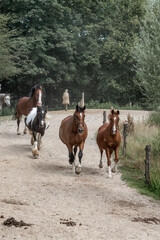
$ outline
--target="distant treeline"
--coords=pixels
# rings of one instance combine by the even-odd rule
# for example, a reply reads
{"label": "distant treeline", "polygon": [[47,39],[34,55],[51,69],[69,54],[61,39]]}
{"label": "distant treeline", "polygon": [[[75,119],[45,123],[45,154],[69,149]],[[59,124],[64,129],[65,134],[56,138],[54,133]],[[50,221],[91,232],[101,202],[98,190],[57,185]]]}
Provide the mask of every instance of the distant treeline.
{"label": "distant treeline", "polygon": [[76,0],[11,0],[0,1],[0,53],[1,57],[0,62],[0,81],[2,85],[2,92],[11,92],[14,101],[23,96],[28,96],[31,88],[36,83],[42,84],[44,91],[45,103],[52,107],[61,105],[63,90],[68,89],[70,94],[71,102],[79,102],[83,91],[85,94],[85,100],[88,102],[92,100],[100,103],[111,102],[121,105],[125,105],[129,103],[138,104],[145,108],[152,108],[157,106],[160,101],[160,48],[159,44],[160,40],[160,34],[159,30],[160,26],[160,1],[138,0],[133,1],[129,0]]}

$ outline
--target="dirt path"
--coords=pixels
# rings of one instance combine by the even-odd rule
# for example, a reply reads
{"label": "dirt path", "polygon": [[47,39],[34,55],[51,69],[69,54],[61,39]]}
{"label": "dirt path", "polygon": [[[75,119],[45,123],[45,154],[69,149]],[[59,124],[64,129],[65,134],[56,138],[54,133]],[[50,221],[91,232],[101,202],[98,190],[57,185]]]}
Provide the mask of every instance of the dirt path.
{"label": "dirt path", "polygon": [[[76,175],[71,172],[71,168],[68,162],[68,154],[65,145],[59,140],[58,133],[60,123],[63,118],[74,111],[64,111],[50,112],[51,118],[51,126],[46,132],[43,141],[43,147],[40,153],[39,159],[32,159],[31,155],[30,136],[16,136],[16,122],[9,120],[0,123],[0,240],[36,240],[46,240],[50,239],[67,240],[73,239],[78,240],[120,240],[118,239],[127,240],[133,239],[146,240],[160,240],[160,222],[156,221],[160,216],[160,203],[149,197],[141,195],[135,190],[128,187],[121,179],[120,173],[115,173],[111,180],[107,177],[106,168],[102,169],[98,169],[99,159],[99,152],[94,138],[95,133],[102,122],[102,110],[87,110],[86,115],[86,121],[88,126],[89,132],[88,138],[85,144],[84,155],[82,162],[82,174]],[[33,225],[24,227],[4,226],[3,221],[12,216],[18,221],[22,220]],[[137,121],[147,117],[147,112],[132,111],[131,114]],[[121,119],[125,119],[129,111],[121,111]],[[22,133],[24,124],[21,123],[20,129]],[[151,221],[147,222],[147,218],[151,218]]]}

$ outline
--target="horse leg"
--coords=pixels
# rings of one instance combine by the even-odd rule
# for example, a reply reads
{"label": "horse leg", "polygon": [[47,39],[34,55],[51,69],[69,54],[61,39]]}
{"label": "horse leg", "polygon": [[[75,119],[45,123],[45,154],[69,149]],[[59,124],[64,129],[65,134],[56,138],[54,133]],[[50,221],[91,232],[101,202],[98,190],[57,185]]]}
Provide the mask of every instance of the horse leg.
{"label": "horse leg", "polygon": [[100,155],[101,153],[100,159],[99,168],[103,168],[102,157],[103,153],[103,149],[100,149]]}
{"label": "horse leg", "polygon": [[68,105],[66,103],[65,107],[65,111],[69,110],[68,109]]}
{"label": "horse leg", "polygon": [[37,158],[39,154],[38,153],[37,145],[36,132],[33,131],[34,144],[32,150],[32,154],[34,158]]}
{"label": "horse leg", "polygon": [[80,174],[81,172],[81,161],[83,154],[84,142],[82,142],[79,147],[80,150],[78,154],[79,160],[79,161],[78,165],[77,165],[75,170],[77,174]]}
{"label": "horse leg", "polygon": [[71,145],[67,145],[69,153],[69,164],[70,162],[71,166],[74,161],[74,156],[72,150],[72,146]]}
{"label": "horse leg", "polygon": [[19,128],[20,122],[22,115],[21,113],[17,111],[17,135],[20,135]]}
{"label": "horse leg", "polygon": [[108,174],[109,178],[112,177],[111,170],[111,161],[110,157],[111,159],[110,150],[108,149],[106,149],[106,153],[108,168]]}
{"label": "horse leg", "polygon": [[29,134],[31,135],[31,145],[35,144],[34,143],[34,139],[33,134],[31,130],[29,130]]}
{"label": "horse leg", "polygon": [[119,159],[118,158],[119,147],[117,147],[115,151],[115,156],[114,165],[112,169],[112,171],[114,174],[117,170],[117,164]]}
{"label": "horse leg", "polygon": [[38,150],[40,150],[42,146],[42,136],[39,132],[38,137]]}
{"label": "horse leg", "polygon": [[72,164],[72,172],[76,173],[75,172],[75,163],[77,150],[77,146],[75,146],[74,149],[74,160]]}
{"label": "horse leg", "polygon": [[26,124],[23,132],[25,134],[27,134],[27,129]]}

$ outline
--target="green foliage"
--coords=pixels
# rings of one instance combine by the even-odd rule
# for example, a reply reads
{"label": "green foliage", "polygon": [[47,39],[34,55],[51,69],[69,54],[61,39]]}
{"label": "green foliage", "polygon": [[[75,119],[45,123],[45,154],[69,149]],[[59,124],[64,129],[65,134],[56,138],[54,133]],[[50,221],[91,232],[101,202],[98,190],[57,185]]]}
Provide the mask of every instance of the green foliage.
{"label": "green foliage", "polygon": [[134,76],[132,50],[133,44],[139,33],[139,23],[141,22],[145,12],[144,7],[146,0],[141,0],[133,1],[129,0],[89,1],[80,0],[76,1],[46,0],[47,1],[39,0],[25,0],[14,1],[6,0],[0,2],[0,12],[11,17],[7,20],[8,31],[16,30],[16,35],[12,36],[12,47],[18,59],[17,65],[21,70],[21,74],[12,78],[8,78],[4,85],[4,89],[12,91],[17,97],[24,96],[35,83],[40,83],[46,91],[46,104],[52,107],[60,102],[62,94],[65,88],[69,89],[73,102],[80,100],[81,93],[85,91],[86,101],[88,102],[92,99],[101,102],[112,102],[124,105],[130,102],[138,102],[141,98],[141,92],[138,86],[133,83]]}
{"label": "green foliage", "polygon": [[13,114],[15,111],[15,109],[10,108],[6,107],[4,109],[3,107],[1,111],[0,112],[0,116],[8,116],[13,115]]}
{"label": "green foliage", "polygon": [[141,25],[140,36],[137,40],[134,48],[133,49],[133,55],[136,62],[135,68],[137,77],[135,80],[135,84],[140,88],[143,93],[144,97],[145,97],[144,106],[155,107],[159,107],[160,98],[160,94],[159,90],[160,84],[160,57],[159,59],[160,51],[160,13],[159,15],[160,9],[160,1],[154,1],[149,4],[145,17]]}
{"label": "green foliage", "polygon": [[95,100],[91,100],[86,104],[87,106],[87,108],[92,109],[110,109],[113,105],[114,109],[119,109],[123,110],[121,109],[130,110],[142,110],[142,109],[137,103],[132,106],[129,105],[129,104],[122,106],[119,105],[111,102],[100,103],[98,100],[93,101]]}
{"label": "green foliage", "polygon": [[148,119],[148,123],[151,125],[155,125],[159,127],[160,127],[160,111],[154,111],[156,112],[151,112]]}
{"label": "green foliage", "polygon": [[5,78],[12,76],[18,73],[19,73],[19,69],[17,67],[16,63],[18,59],[17,59],[15,55],[14,54],[13,56],[14,52],[12,48],[11,50],[12,44],[11,36],[12,37],[14,33],[14,31],[10,31],[10,33],[7,28],[7,21],[8,19],[6,15],[0,14],[0,81]]}

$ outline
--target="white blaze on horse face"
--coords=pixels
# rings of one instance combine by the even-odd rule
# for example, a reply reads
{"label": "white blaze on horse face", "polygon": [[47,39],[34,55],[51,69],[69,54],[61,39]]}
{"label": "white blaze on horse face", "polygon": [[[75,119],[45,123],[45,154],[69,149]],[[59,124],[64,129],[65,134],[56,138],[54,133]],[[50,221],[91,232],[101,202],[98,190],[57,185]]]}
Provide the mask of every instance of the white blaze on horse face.
{"label": "white blaze on horse face", "polygon": [[80,121],[82,121],[82,113],[80,113]]}
{"label": "white blaze on horse face", "polygon": [[8,96],[5,96],[4,101],[7,105],[8,106],[10,106],[10,96],[6,95]]}
{"label": "white blaze on horse face", "polygon": [[[41,124],[43,127],[44,123],[44,119],[41,120]],[[44,114],[44,111],[42,111],[42,114]]]}
{"label": "white blaze on horse face", "polygon": [[116,117],[114,117],[114,124],[112,130],[114,135],[116,132],[116,127],[115,123]]}
{"label": "white blaze on horse face", "polygon": [[40,90],[39,94],[38,105],[41,106],[42,104],[42,94]]}

